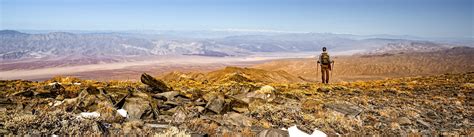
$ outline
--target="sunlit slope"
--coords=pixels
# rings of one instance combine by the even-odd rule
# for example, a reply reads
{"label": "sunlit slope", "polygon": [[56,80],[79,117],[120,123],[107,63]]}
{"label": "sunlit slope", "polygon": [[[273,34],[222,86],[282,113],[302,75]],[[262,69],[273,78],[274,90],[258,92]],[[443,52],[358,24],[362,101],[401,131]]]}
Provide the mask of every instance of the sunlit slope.
{"label": "sunlit slope", "polygon": [[[433,52],[419,53],[405,53],[391,54],[369,55],[346,56],[334,57],[333,60],[335,61],[334,70],[332,73],[336,81],[345,81],[371,79],[377,79],[389,77],[398,77],[424,75],[436,74],[453,73],[465,72],[474,70],[474,48],[464,47],[457,47],[450,49]],[[280,60],[266,63],[254,66],[256,68],[273,71],[282,70],[287,72],[296,76],[300,76],[305,79],[312,80],[319,80],[320,75],[316,70],[316,59],[289,59],[287,60]]]}

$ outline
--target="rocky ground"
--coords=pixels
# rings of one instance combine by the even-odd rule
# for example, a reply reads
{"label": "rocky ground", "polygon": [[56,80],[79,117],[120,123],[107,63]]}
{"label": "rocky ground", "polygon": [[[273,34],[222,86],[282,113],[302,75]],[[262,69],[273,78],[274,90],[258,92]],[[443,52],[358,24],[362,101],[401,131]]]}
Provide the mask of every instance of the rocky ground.
{"label": "rocky ground", "polygon": [[197,80],[189,76],[181,76],[175,79],[163,81],[146,74],[141,75],[141,82],[127,82],[117,81],[101,82],[65,77],[59,77],[43,82],[16,80],[0,81],[0,134],[137,134],[186,136],[195,135],[252,136],[288,136],[287,128],[296,125],[298,129],[310,134],[317,130],[329,135],[373,135],[378,134],[401,135],[474,135],[474,72],[438,75],[423,77],[413,77],[375,81],[334,83],[327,85],[316,83],[279,83],[263,82],[238,74],[226,75],[227,78],[213,81]]}

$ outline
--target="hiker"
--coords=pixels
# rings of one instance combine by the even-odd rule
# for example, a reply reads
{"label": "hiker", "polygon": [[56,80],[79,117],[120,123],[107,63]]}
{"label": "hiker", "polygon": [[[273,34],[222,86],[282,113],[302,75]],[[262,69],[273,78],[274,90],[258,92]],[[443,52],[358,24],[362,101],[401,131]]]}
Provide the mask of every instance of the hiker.
{"label": "hiker", "polygon": [[327,52],[326,46],[322,48],[323,51],[319,57],[319,60],[317,62],[321,67],[322,78],[322,82],[327,84],[329,81],[329,71],[331,71],[331,63],[333,63],[335,62],[331,60],[329,54]]}

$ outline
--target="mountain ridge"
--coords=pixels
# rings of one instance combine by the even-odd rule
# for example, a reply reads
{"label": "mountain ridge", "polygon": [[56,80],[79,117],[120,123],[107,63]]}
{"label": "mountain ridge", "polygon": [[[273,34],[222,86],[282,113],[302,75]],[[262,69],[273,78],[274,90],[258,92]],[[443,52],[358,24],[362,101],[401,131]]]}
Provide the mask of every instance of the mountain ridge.
{"label": "mountain ridge", "polygon": [[392,43],[408,43],[412,42],[423,43],[428,43],[450,47],[457,45],[444,44],[430,41],[420,40],[398,39],[375,38],[369,37],[358,37],[355,35],[331,34],[321,33],[291,33],[263,34],[229,35],[225,37],[209,38],[198,38],[190,39],[178,36],[173,38],[167,36],[167,34],[150,34],[120,33],[116,32],[110,33],[82,33],[60,32],[53,32],[33,34],[24,33],[13,30],[1,30],[0,37],[0,45],[7,45],[0,47],[0,59],[5,60],[17,60],[34,58],[55,57],[59,57],[68,54],[74,54],[92,57],[111,56],[148,56],[171,55],[192,55],[215,56],[245,56],[255,54],[259,52],[294,52],[319,51],[322,46],[328,47],[333,51],[344,51],[356,49],[368,51],[385,46]]}

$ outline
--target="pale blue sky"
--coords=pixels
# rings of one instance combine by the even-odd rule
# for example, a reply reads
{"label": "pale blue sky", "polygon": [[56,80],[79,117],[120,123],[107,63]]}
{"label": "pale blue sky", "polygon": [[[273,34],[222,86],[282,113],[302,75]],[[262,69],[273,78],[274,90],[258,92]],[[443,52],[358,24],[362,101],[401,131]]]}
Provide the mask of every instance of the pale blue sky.
{"label": "pale blue sky", "polygon": [[200,30],[227,29],[272,30],[306,32],[321,32],[355,34],[363,35],[380,34],[412,35],[430,37],[473,37],[473,0],[0,0],[1,15],[0,20],[0,29],[65,30],[165,30]]}

